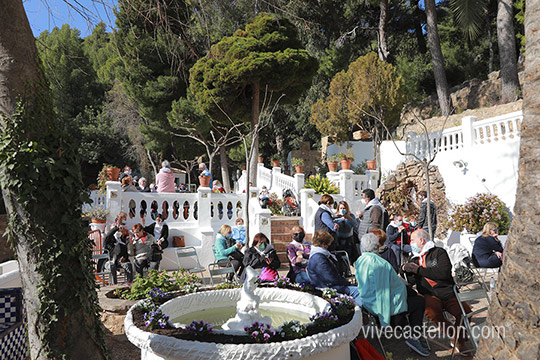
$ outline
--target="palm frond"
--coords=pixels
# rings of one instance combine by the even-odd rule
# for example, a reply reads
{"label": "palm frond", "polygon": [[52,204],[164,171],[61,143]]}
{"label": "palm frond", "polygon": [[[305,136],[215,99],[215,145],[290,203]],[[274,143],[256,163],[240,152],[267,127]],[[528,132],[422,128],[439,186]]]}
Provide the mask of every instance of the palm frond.
{"label": "palm frond", "polygon": [[487,0],[450,0],[450,7],[454,16],[457,25],[461,27],[463,32],[473,41],[481,33],[482,27],[485,22],[485,18],[484,17],[487,10]]}

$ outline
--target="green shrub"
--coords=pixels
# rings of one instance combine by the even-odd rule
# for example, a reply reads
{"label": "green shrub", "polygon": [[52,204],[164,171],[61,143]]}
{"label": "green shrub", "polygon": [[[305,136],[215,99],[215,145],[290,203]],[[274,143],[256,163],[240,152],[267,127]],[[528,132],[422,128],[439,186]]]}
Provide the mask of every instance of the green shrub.
{"label": "green shrub", "polygon": [[457,231],[461,231],[465,229],[470,233],[475,234],[482,231],[485,223],[490,222],[497,223],[499,234],[503,235],[507,235],[510,225],[510,217],[504,203],[496,195],[488,193],[478,193],[475,196],[468,198],[465,204],[454,206],[448,222],[451,229]]}
{"label": "green shrub", "polygon": [[280,215],[282,214],[283,200],[279,199],[277,194],[274,192],[270,194],[270,203],[269,208],[273,216],[274,215]]}
{"label": "green shrub", "polygon": [[316,194],[335,194],[339,193],[338,187],[331,182],[327,177],[323,177],[319,174],[313,175],[308,178],[304,186],[305,188],[314,189]]}
{"label": "green shrub", "polygon": [[161,271],[153,270],[148,271],[148,276],[144,277],[137,276],[134,281],[131,287],[129,292],[125,296],[126,299],[135,300],[145,299],[148,295],[149,291],[155,288],[160,289],[166,292],[178,289],[178,287],[172,280],[171,276],[167,275],[165,270]]}

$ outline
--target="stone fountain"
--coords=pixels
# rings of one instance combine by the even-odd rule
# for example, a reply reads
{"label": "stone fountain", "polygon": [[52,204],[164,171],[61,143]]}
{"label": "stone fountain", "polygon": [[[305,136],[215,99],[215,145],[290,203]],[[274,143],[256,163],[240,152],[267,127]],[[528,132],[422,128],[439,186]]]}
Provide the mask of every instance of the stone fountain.
{"label": "stone fountain", "polygon": [[[244,326],[249,326],[256,321],[270,324],[274,313],[283,312],[286,319],[287,314],[302,314],[305,320],[318,312],[327,311],[331,308],[325,299],[303,292],[277,288],[257,288],[256,281],[258,272],[249,267],[246,271],[246,279],[241,289],[214,290],[184,295],[168,301],[159,308],[170,317],[173,327],[184,327],[194,320],[204,320],[214,324],[214,332],[235,335],[245,335]],[[134,326],[132,312],[137,303],[128,312],[124,322],[126,335],[131,342],[141,349],[141,359],[146,360],[164,359],[168,360],[187,359],[255,359],[259,360],[274,359],[304,359],[322,360],[349,359],[349,342],[358,335],[362,322],[361,310],[356,306],[353,318],[349,323],[329,331],[298,339],[272,343],[242,344],[222,344],[184,340],[149,332]],[[231,313],[230,318],[221,325],[222,330],[218,328],[213,320],[202,318],[207,310],[216,313]],[[264,316],[259,312],[264,310],[271,316]],[[274,322],[273,327],[277,328],[281,325]],[[236,309],[236,315],[232,317],[234,313],[231,309]]]}

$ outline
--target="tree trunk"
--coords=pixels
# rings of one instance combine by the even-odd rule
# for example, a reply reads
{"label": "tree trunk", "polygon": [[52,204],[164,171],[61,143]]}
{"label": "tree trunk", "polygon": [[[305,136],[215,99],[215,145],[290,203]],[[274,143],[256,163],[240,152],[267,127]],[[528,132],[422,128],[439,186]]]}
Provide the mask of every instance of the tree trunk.
{"label": "tree trunk", "polygon": [[488,62],[488,73],[489,73],[493,72],[494,62],[494,57],[493,40],[492,33],[490,16],[489,15],[489,11],[486,11],[487,36],[488,40],[489,57]]}
{"label": "tree trunk", "polygon": [[441,115],[446,116],[450,114],[451,103],[449,93],[446,75],[445,72],[445,65],[440,43],[437,27],[437,18],[435,0],[426,0],[425,4],[427,20],[427,33],[434,71],[434,74],[436,85],[437,94],[441,110]]}
{"label": "tree trunk", "polygon": [[481,359],[540,359],[539,336],[540,292],[538,288],[540,270],[539,253],[540,231],[538,227],[538,214],[540,210],[540,172],[538,171],[540,155],[540,148],[537,144],[540,140],[540,81],[540,0],[529,0],[526,7],[525,20],[526,51],[523,110],[524,116],[521,135],[518,186],[514,211],[515,215],[511,227],[505,249],[503,263],[492,299],[486,323],[490,326],[499,326],[500,330],[490,333],[492,337],[481,338],[476,358]]}
{"label": "tree trunk", "polygon": [[251,145],[253,150],[249,159],[250,163],[250,176],[253,186],[257,186],[257,177],[259,146],[258,131],[253,131],[257,127],[259,122],[260,108],[260,84],[255,82],[252,86],[252,114],[251,123],[253,137],[252,138],[252,143]]}
{"label": "tree trunk", "polygon": [[378,54],[381,61],[387,62],[388,60],[389,54],[387,45],[387,41],[386,30],[388,19],[388,0],[380,0],[380,12],[378,34]]}
{"label": "tree trunk", "polygon": [[427,50],[426,40],[425,40],[422,27],[422,22],[424,14],[418,7],[418,0],[414,0],[410,2],[414,8],[413,14],[415,34],[417,41],[420,53],[424,54]]}
{"label": "tree trunk", "polygon": [[0,132],[4,138],[0,147],[0,176],[4,199],[10,222],[9,235],[16,249],[23,289],[25,310],[28,322],[28,334],[31,359],[67,358],[72,359],[105,359],[104,338],[99,317],[99,308],[90,259],[89,241],[82,223],[80,209],[83,187],[76,149],[58,130],[54,121],[47,83],[40,69],[34,39],[21,0],[2,1],[0,16],[0,103]]}
{"label": "tree trunk", "polygon": [[229,193],[231,191],[229,178],[228,161],[226,146],[225,147],[224,145],[220,147],[220,154],[221,170],[223,186],[226,192]]}
{"label": "tree trunk", "polygon": [[517,100],[520,96],[520,87],[518,75],[516,53],[516,44],[513,21],[513,0],[498,0],[497,23],[497,33],[500,61],[500,72],[502,85],[501,90],[501,103],[507,103]]}

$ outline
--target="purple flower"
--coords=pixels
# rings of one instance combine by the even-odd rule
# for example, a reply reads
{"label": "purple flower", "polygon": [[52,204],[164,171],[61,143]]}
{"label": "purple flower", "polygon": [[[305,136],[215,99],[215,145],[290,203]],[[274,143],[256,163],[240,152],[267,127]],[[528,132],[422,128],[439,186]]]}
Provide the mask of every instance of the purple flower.
{"label": "purple flower", "polygon": [[252,334],[252,335],[255,339],[259,334],[259,332],[257,331],[253,331]]}
{"label": "purple flower", "polygon": [[270,334],[266,333],[265,332],[263,336],[264,340],[268,340],[270,338]]}

